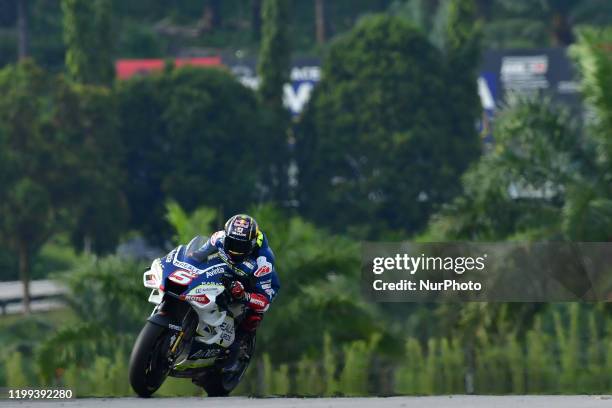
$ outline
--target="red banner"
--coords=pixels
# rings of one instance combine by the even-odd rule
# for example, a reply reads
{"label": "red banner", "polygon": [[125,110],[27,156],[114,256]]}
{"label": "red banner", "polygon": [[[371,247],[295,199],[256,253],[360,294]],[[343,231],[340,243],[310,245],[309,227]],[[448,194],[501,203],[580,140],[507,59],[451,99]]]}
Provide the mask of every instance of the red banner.
{"label": "red banner", "polygon": [[[165,62],[163,59],[124,59],[116,61],[115,67],[118,79],[127,79],[135,75],[147,75],[154,71],[159,71],[163,69]],[[179,67],[187,65],[194,66],[222,66],[221,57],[217,56],[212,57],[188,58],[178,58],[173,60],[176,67]]]}

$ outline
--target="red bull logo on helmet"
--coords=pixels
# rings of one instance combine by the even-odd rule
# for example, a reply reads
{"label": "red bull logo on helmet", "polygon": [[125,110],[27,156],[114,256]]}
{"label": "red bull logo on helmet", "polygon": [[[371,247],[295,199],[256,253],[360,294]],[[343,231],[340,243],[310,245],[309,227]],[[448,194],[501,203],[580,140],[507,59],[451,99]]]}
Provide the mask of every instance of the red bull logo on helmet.
{"label": "red bull logo on helmet", "polygon": [[236,218],[234,222],[234,226],[236,227],[247,228],[250,226],[250,222],[246,219],[242,218]]}

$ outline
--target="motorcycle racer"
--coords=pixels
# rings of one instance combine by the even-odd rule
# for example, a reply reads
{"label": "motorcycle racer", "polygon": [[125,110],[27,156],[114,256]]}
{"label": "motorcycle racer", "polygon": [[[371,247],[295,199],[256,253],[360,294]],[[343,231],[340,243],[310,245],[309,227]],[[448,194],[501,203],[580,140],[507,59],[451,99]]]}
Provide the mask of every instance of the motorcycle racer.
{"label": "motorcycle racer", "polygon": [[274,265],[275,261],[274,255],[265,235],[260,229],[254,218],[245,214],[238,214],[228,219],[223,230],[213,233],[203,246],[188,255],[193,259],[201,261],[211,256],[219,256],[232,270],[237,278],[230,285],[231,295],[234,299],[243,303],[247,308],[246,316],[236,330],[236,337],[234,342],[230,347],[230,354],[223,370],[230,371],[235,369],[241,356],[240,347],[245,340],[254,336],[256,331],[271,303],[277,295],[280,285]]}

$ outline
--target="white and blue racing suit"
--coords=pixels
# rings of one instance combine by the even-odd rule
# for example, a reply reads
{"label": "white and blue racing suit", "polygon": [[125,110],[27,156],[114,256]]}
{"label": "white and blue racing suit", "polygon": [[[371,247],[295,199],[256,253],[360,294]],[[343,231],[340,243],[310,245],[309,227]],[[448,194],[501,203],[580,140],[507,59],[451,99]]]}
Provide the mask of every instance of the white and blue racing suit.
{"label": "white and blue racing suit", "polygon": [[214,233],[201,248],[189,255],[195,259],[202,260],[213,255],[217,255],[226,262],[236,275],[238,280],[244,284],[246,290],[249,294],[245,304],[251,312],[243,321],[240,328],[246,331],[254,331],[258,326],[269,306],[276,296],[280,287],[279,279],[275,267],[275,258],[264,233],[260,231],[256,246],[252,253],[239,263],[231,262],[224,250],[225,231],[221,230]]}

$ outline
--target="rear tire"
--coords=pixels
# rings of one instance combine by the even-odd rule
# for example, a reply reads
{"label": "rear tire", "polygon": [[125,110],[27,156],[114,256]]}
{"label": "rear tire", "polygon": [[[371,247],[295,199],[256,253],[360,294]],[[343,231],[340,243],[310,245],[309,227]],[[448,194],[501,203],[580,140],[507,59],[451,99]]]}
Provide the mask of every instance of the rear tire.
{"label": "rear tire", "polygon": [[209,397],[224,397],[228,396],[232,389],[229,390],[224,387],[222,379],[224,375],[219,371],[221,370],[217,370],[213,373],[201,384],[204,389]]}
{"label": "rear tire", "polygon": [[249,365],[251,359],[253,355],[255,346],[255,335],[246,340],[245,346],[247,349],[248,359],[244,360],[239,370],[233,373],[224,373],[221,368],[214,369],[207,373],[205,377],[198,381],[198,385],[202,386],[209,397],[226,397],[236,388]]}
{"label": "rear tire", "polygon": [[134,345],[130,359],[129,370],[129,377],[130,383],[134,391],[141,397],[146,398],[151,396],[162,384],[166,378],[170,370],[167,359],[170,333],[167,328],[148,322],[147,322],[141,331]]}

